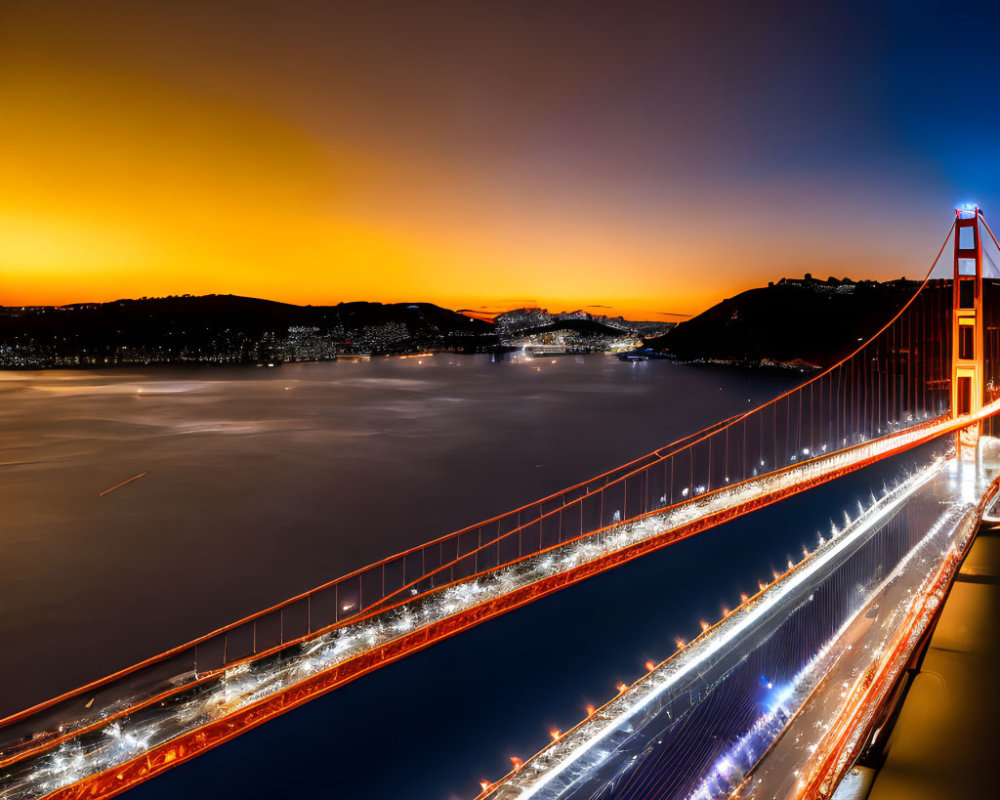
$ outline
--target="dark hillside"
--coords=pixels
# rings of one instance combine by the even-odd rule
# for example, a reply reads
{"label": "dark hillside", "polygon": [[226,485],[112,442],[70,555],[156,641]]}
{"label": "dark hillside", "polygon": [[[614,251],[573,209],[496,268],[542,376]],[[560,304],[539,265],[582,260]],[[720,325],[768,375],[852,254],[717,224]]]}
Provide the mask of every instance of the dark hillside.
{"label": "dark hillside", "polygon": [[685,360],[715,360],[751,365],[769,362],[804,362],[818,366],[826,366],[838,360],[885,324],[912,296],[920,283],[903,279],[886,282],[783,280],[766,288],[753,289],[725,300],[660,337],[648,341],[646,345]]}
{"label": "dark hillside", "polygon": [[98,304],[77,304],[58,307],[0,308],[0,351],[5,366],[92,366],[189,362],[234,363],[282,360],[292,331],[300,338],[311,337],[326,347],[323,355],[362,347],[375,352],[399,352],[428,347],[467,349],[493,345],[493,325],[429,304],[342,303],[336,306],[301,306],[231,295],[207,295],[124,300]]}

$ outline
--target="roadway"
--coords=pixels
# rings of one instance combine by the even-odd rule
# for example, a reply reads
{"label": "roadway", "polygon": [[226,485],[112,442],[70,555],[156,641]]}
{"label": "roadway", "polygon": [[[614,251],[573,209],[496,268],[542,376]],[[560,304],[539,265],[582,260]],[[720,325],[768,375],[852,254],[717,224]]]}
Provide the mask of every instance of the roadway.
{"label": "roadway", "polygon": [[[920,635],[927,628],[979,520],[976,504],[997,469],[977,470],[975,465],[956,463],[929,488],[940,501],[952,503],[941,518],[850,626],[838,646],[839,656],[824,678],[763,759],[733,797],[761,800],[784,800],[793,798],[830,796],[859,751],[882,703],[893,689]],[[854,776],[844,791],[853,792]]]}

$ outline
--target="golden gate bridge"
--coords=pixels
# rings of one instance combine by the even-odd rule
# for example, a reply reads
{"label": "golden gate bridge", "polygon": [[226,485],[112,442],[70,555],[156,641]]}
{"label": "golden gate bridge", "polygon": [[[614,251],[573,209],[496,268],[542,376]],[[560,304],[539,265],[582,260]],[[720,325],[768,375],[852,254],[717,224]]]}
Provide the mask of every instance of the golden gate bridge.
{"label": "golden gate bridge", "polygon": [[[482,784],[482,796],[497,800],[537,798],[751,797],[765,785],[768,758],[797,766],[771,772],[797,776],[786,796],[828,797],[855,758],[916,639],[928,625],[997,489],[990,467],[996,415],[1000,406],[992,379],[1000,378],[997,287],[983,279],[983,232],[997,242],[978,208],[959,210],[926,277],[902,308],[887,311],[887,324],[843,359],[788,393],[558,493],[380,561],[195,640],[0,721],[0,799],[111,797],[311,699],[422,648],[604,571],[883,460],[923,446],[949,450],[857,512],[734,608],[659,664],[647,663],[648,673],[565,733],[553,730],[551,745],[529,760],[514,759],[508,775]],[[698,729],[722,700],[736,709],[757,663],[792,635],[801,640],[818,637],[766,715],[739,720],[733,752],[698,744]],[[865,681],[846,681],[841,704],[826,709],[824,735],[808,753],[784,753],[774,744],[807,714],[805,703],[821,683],[849,663],[836,650],[871,650],[861,669]],[[891,622],[865,625],[863,611],[895,602]],[[951,278],[931,277],[949,242],[953,243]],[[863,597],[852,596],[855,586],[870,587]]]}

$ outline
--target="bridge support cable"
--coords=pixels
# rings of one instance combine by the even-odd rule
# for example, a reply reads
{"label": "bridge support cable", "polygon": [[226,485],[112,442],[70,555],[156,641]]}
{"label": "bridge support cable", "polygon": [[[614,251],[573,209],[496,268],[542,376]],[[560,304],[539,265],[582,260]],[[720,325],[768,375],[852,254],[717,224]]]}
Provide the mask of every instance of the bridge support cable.
{"label": "bridge support cable", "polygon": [[[921,283],[916,284],[915,292],[885,325],[841,361],[796,388],[709,431],[587,493],[564,495],[562,504],[539,505],[519,526],[497,532],[463,554],[459,552],[378,602],[384,608],[406,597],[481,571],[493,558],[499,563],[545,549],[625,520],[658,511],[782,468],[887,435],[949,413],[951,377],[951,289],[947,282],[930,279],[955,229],[954,221]],[[863,284],[851,289],[863,296],[867,290]]]}

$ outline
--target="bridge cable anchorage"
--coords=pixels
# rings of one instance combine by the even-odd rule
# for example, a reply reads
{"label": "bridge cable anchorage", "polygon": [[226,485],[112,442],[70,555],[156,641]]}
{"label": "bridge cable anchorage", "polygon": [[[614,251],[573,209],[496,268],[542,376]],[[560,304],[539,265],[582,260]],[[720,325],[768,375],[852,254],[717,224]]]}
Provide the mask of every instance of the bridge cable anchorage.
{"label": "bridge cable anchorage", "polygon": [[[893,455],[936,441],[979,422],[992,426],[999,402],[991,398],[969,414],[956,414],[951,402],[952,284],[930,277],[957,225],[955,220],[922,283],[896,282],[887,289],[847,282],[814,283],[814,291],[846,294],[900,305],[886,324],[833,364],[790,391],[568,489],[377,562],[119,672],[0,720],[0,770],[17,777],[19,796],[30,800],[45,786],[55,800],[85,790],[95,799],[122,790],[224,741],[251,726],[448,636],[635,558]],[[985,316],[984,375],[996,375],[1000,347],[992,317]],[[120,744],[105,748],[106,735]]]}

